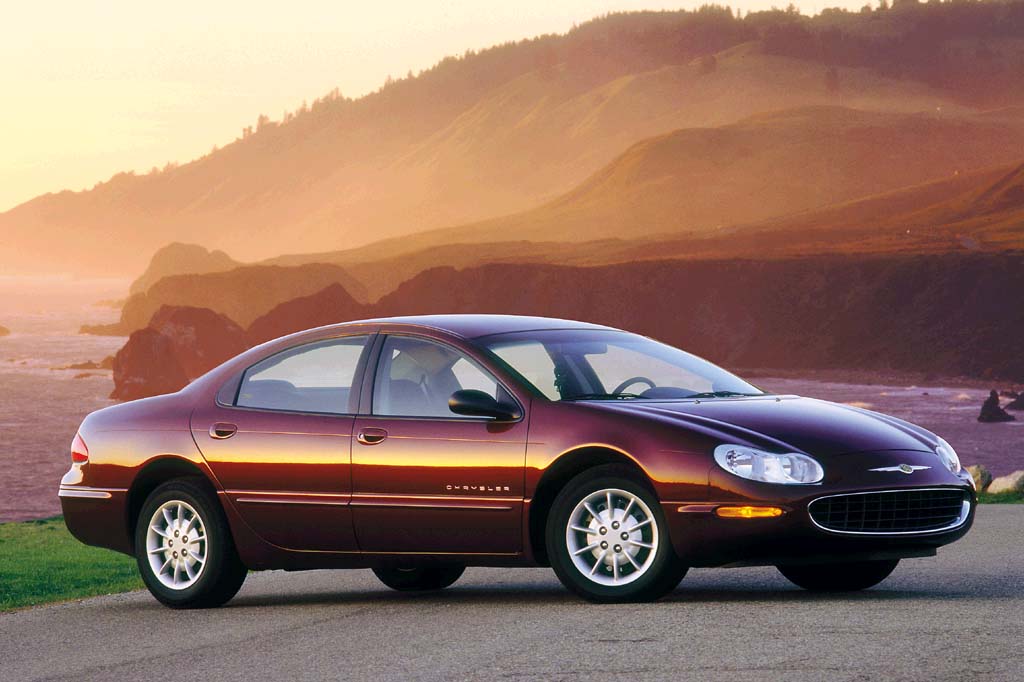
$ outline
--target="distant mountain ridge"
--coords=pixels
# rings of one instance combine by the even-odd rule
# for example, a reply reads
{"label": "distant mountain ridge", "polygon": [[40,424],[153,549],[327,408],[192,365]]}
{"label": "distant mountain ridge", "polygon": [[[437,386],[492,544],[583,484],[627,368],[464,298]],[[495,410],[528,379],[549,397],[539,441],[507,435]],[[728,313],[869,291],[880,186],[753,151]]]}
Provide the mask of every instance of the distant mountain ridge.
{"label": "distant mountain ridge", "polygon": [[[343,287],[347,298],[353,292],[355,304],[339,304],[344,310],[381,299],[420,274],[441,264],[461,270],[491,264],[596,266],[649,260],[774,259],[841,254],[860,257],[890,254],[951,253],[966,251],[1024,251],[1024,161],[1008,165],[986,168],[817,209],[703,233],[657,234],[632,240],[610,239],[581,242],[534,241],[461,243],[440,239],[432,243],[428,232],[416,240],[391,241],[350,251],[286,256],[223,273],[178,273],[159,282],[145,296],[135,295],[125,305],[120,323],[104,329],[90,329],[95,333],[127,333],[146,325],[149,317],[162,305],[206,305],[244,325],[294,296],[312,294],[333,281]],[[286,287],[262,286],[255,279],[260,273],[293,282]]]}
{"label": "distant mountain ridge", "polygon": [[[332,95],[281,123],[266,121],[239,140],[201,159],[148,176],[121,174],[91,190],[44,195],[0,215],[0,260],[8,272],[134,273],[142,269],[147,254],[170,241],[197,242],[248,261],[288,252],[337,250],[448,225],[475,223],[526,210],[564,194],[638,141],[682,128],[719,127],[766,111],[813,105],[841,105],[871,110],[964,113],[982,104],[1020,104],[1012,69],[1002,68],[1022,53],[1016,43],[1004,40],[992,54],[963,52],[962,42],[1013,33],[1016,14],[996,2],[895,9],[863,15],[835,12],[812,19],[784,12],[755,13],[739,19],[723,8],[613,15],[586,23],[564,36],[546,36],[446,61],[412,79],[401,79],[358,101]],[[828,64],[821,50],[837,34],[858,50],[834,53],[835,64]],[[970,89],[962,89],[964,64],[979,65]],[[902,35],[913,36],[915,52],[896,52]]]}

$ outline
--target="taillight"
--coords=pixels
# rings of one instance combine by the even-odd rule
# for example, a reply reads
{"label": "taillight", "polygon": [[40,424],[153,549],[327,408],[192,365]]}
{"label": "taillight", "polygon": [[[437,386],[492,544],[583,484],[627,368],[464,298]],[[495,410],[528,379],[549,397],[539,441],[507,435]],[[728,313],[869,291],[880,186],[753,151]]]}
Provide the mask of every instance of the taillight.
{"label": "taillight", "polygon": [[87,446],[80,434],[76,434],[71,446],[71,458],[73,463],[88,463],[89,455]]}

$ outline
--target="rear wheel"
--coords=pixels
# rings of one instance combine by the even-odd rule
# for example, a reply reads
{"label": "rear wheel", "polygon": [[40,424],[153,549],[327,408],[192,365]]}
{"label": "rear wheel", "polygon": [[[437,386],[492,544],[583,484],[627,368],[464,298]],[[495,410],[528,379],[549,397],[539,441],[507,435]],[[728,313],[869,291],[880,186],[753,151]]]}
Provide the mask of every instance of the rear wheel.
{"label": "rear wheel", "polygon": [[585,471],[570,481],[556,498],[549,515],[546,532],[547,552],[555,573],[566,587],[583,598],[596,602],[650,601],[659,598],[676,587],[686,572],[686,568],[676,555],[669,540],[665,518],[654,492],[635,478],[631,470],[617,465],[606,465]]}
{"label": "rear wheel", "polygon": [[443,589],[451,585],[459,579],[464,572],[465,567],[461,565],[430,565],[407,567],[378,567],[372,569],[374,573],[386,586],[399,591],[431,591]]}
{"label": "rear wheel", "polygon": [[172,608],[202,608],[219,606],[227,602],[237,593],[245,579],[247,570],[239,559],[222,509],[202,481],[190,479],[179,479],[162,484],[146,499],[138,518],[135,536],[135,550],[138,566],[145,584],[158,601]]}
{"label": "rear wheel", "polygon": [[856,591],[869,588],[885,580],[899,564],[898,560],[869,561],[831,564],[805,565],[782,565],[777,567],[781,574],[797,586],[811,591],[828,592]]}

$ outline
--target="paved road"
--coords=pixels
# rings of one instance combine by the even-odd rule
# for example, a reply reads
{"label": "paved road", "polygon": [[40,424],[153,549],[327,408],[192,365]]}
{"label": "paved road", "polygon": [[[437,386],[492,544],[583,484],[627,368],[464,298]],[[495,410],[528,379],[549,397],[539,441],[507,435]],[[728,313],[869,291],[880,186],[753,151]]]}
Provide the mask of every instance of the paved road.
{"label": "paved road", "polygon": [[657,604],[594,606],[571,599],[548,570],[474,569],[444,594],[408,596],[386,590],[368,570],[252,575],[238,597],[225,609],[178,613],[160,607],[144,593],[111,596],[0,615],[0,680],[52,679],[281,680],[301,679],[406,680],[469,679],[638,680],[1024,680],[1024,506],[982,507],[974,532],[936,557],[904,562],[887,582],[872,590],[848,596],[819,597],[794,589],[772,569],[694,570],[673,594]]}

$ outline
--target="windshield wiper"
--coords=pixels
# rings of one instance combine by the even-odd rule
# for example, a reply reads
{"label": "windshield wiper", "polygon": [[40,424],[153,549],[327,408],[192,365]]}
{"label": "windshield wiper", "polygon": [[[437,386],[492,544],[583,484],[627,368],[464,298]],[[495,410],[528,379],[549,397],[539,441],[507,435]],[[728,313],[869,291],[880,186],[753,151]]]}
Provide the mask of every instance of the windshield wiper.
{"label": "windshield wiper", "polygon": [[715,398],[738,397],[746,397],[762,395],[763,394],[744,393],[725,390],[720,391],[712,391],[696,393],[695,394],[686,396],[686,399],[698,398]]}
{"label": "windshield wiper", "polygon": [[615,394],[607,393],[586,393],[582,394],[573,395],[567,398],[563,398],[563,400],[573,401],[578,400],[607,400],[632,399],[645,398],[641,395],[632,393],[619,393]]}

